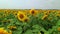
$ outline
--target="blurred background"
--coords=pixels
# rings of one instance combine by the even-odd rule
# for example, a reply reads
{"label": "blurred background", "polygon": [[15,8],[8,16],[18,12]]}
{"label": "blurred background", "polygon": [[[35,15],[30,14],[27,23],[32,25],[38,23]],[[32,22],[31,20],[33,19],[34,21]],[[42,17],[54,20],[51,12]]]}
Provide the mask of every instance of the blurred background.
{"label": "blurred background", "polygon": [[0,9],[29,9],[33,8],[38,9],[60,9],[60,0],[0,0]]}

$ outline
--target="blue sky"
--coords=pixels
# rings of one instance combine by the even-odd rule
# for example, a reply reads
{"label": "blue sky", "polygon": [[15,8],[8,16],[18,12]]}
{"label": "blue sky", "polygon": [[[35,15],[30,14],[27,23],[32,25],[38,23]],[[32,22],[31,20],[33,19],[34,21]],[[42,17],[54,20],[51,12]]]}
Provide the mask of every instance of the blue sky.
{"label": "blue sky", "polygon": [[60,5],[58,4],[60,4],[60,0],[0,0],[0,9],[29,9],[33,8],[38,9],[60,9]]}

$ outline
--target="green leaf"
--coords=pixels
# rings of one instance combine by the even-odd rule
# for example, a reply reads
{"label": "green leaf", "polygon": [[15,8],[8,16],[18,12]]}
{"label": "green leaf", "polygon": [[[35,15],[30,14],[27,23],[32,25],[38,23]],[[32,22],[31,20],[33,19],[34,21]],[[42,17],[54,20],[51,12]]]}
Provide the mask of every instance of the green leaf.
{"label": "green leaf", "polygon": [[60,20],[58,20],[56,25],[60,25]]}
{"label": "green leaf", "polygon": [[28,30],[23,34],[33,34],[32,31],[33,30]]}
{"label": "green leaf", "polygon": [[37,29],[41,29],[41,27],[37,24],[38,25],[33,25],[32,28]]}

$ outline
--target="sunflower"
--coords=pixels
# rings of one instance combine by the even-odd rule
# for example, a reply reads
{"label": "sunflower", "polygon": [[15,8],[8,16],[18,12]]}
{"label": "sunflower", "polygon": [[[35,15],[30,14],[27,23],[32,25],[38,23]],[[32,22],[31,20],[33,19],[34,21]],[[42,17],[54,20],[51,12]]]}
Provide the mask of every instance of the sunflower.
{"label": "sunflower", "polygon": [[60,14],[56,14],[56,16],[60,17]]}
{"label": "sunflower", "polygon": [[16,29],[18,27],[14,26],[9,26],[8,28],[12,30],[12,29]]}
{"label": "sunflower", "polygon": [[51,17],[49,18],[48,19],[48,20],[52,20],[52,17]]}
{"label": "sunflower", "polygon": [[32,9],[28,12],[32,15],[36,15],[38,11],[36,11],[33,9]]}
{"label": "sunflower", "polygon": [[60,31],[60,27],[58,27],[57,30]]}
{"label": "sunflower", "polygon": [[26,16],[23,20],[23,22],[28,22],[29,20],[28,16],[27,18]]}
{"label": "sunflower", "polygon": [[49,10],[48,12],[46,11],[45,10],[44,15],[48,15],[50,12]]}
{"label": "sunflower", "polygon": [[27,16],[22,12],[18,12],[18,14],[17,15],[19,20],[21,21]]}
{"label": "sunflower", "polygon": [[12,31],[10,29],[9,34],[12,34]]}
{"label": "sunflower", "polygon": [[15,15],[18,13],[16,11],[12,13]]}
{"label": "sunflower", "polygon": [[12,11],[8,10],[3,11],[7,14],[8,14]]}
{"label": "sunflower", "polygon": [[44,15],[42,18],[43,21],[46,17],[47,18],[48,15]]}
{"label": "sunflower", "polygon": [[55,13],[57,11],[52,11],[52,13]]}
{"label": "sunflower", "polygon": [[3,17],[6,17],[7,15],[8,14],[3,14]]}
{"label": "sunflower", "polygon": [[49,9],[47,12],[48,14],[52,12],[50,11]]}
{"label": "sunflower", "polygon": [[0,34],[9,34],[6,29],[5,31],[4,28],[0,28]]}

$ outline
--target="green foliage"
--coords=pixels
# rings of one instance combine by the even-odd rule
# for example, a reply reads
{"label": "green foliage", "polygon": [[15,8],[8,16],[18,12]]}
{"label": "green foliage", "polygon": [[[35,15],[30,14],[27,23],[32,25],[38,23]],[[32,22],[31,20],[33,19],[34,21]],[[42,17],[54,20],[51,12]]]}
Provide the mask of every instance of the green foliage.
{"label": "green foliage", "polygon": [[[57,14],[57,12],[53,14],[54,13],[50,13],[46,19],[42,20],[42,18],[44,15],[44,13],[40,13],[35,16],[28,14],[27,15],[30,19],[30,21],[28,22],[23,22],[19,20],[18,19],[16,15],[16,17],[11,13],[9,13],[9,14],[5,16],[4,15],[3,16],[4,12],[1,12],[0,15],[0,27],[4,27],[6,30],[10,30],[14,33],[11,34],[40,34],[41,32],[42,31],[47,34],[59,34],[60,32],[59,32],[56,30],[57,26],[60,26],[60,18],[59,20],[60,17],[55,16],[53,15]],[[10,26],[16,26],[16,29],[11,29],[7,28]],[[52,19],[50,20],[47,19],[49,18],[52,17]],[[54,28],[55,25],[56,28]],[[50,33],[50,31],[51,31],[51,32]]]}

